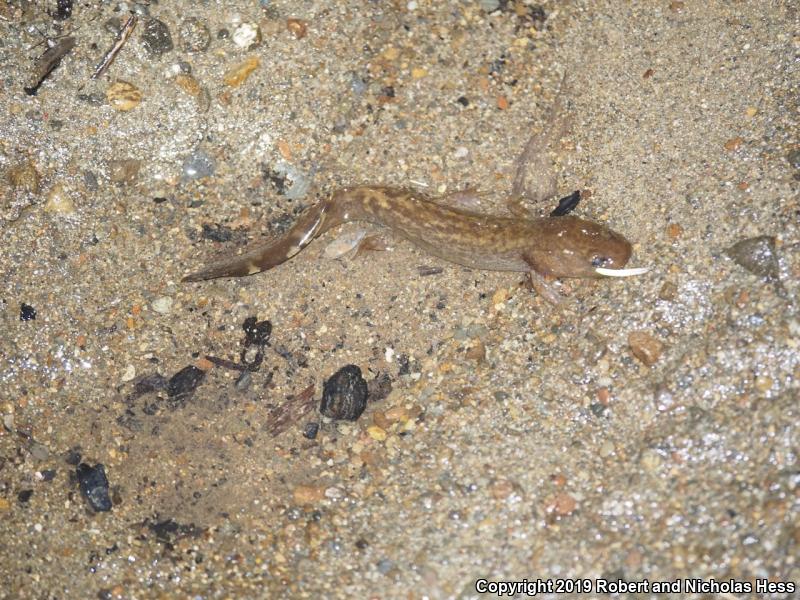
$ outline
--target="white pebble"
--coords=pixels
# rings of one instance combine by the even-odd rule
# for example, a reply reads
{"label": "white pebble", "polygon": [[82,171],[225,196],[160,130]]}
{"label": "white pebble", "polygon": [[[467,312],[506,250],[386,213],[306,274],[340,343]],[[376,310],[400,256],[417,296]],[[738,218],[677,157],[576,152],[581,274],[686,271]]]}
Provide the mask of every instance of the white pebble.
{"label": "white pebble", "polygon": [[172,298],[168,296],[163,296],[153,301],[151,305],[154,311],[161,314],[168,314],[171,310],[173,302]]}
{"label": "white pebble", "polygon": [[237,46],[241,48],[247,48],[258,41],[259,33],[257,26],[250,23],[243,23],[237,27],[233,34],[232,39]]}
{"label": "white pebble", "polygon": [[136,371],[134,365],[128,365],[123,373],[121,377],[121,382],[126,382],[130,381],[134,379],[136,375]]}

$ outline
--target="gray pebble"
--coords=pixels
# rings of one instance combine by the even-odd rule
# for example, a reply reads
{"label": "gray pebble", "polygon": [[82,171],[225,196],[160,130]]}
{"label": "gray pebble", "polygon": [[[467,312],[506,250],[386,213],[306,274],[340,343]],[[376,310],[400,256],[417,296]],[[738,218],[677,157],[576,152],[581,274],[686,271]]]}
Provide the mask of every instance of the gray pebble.
{"label": "gray pebble", "polygon": [[775,238],[770,236],[759,236],[743,240],[726,249],[725,253],[738,264],[754,274],[767,279],[773,280],[778,278],[779,268],[775,245]]}
{"label": "gray pebble", "polygon": [[500,0],[479,0],[479,4],[482,9],[487,12],[492,12],[499,9],[500,5]]}
{"label": "gray pebble", "polygon": [[109,176],[110,180],[116,183],[130,183],[135,181],[140,169],[142,161],[137,159],[115,159],[108,162],[109,170]]}
{"label": "gray pebble", "polygon": [[209,29],[202,20],[194,17],[190,17],[182,22],[180,26],[179,33],[183,49],[188,52],[204,52],[209,46],[211,37]]}
{"label": "gray pebble", "polygon": [[141,39],[146,51],[153,57],[158,57],[172,50],[174,46],[168,26],[162,21],[155,19],[148,19],[144,27]]}
{"label": "gray pebble", "polygon": [[800,169],[800,148],[796,148],[788,153],[786,157],[791,166],[796,169]]}
{"label": "gray pebble", "polygon": [[88,191],[92,192],[98,190],[98,183],[96,175],[90,170],[83,170],[83,181],[85,186]]}
{"label": "gray pebble", "polygon": [[202,150],[197,150],[186,158],[182,167],[184,180],[194,180],[213,175],[215,171],[215,162],[207,153]]}

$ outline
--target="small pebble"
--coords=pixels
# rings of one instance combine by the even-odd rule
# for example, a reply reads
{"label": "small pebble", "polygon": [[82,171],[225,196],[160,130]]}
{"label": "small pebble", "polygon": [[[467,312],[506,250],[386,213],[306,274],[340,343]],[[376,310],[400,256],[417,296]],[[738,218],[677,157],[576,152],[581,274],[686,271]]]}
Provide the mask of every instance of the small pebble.
{"label": "small pebble", "polygon": [[577,502],[571,495],[565,492],[563,492],[556,495],[549,504],[547,512],[553,513],[559,516],[567,516],[573,513],[577,507]]}
{"label": "small pebble", "polygon": [[307,26],[305,21],[299,19],[293,18],[288,18],[287,21],[287,29],[293,34],[296,39],[301,39],[305,37],[307,33]]}
{"label": "small pebble", "polygon": [[744,141],[742,137],[737,136],[726,141],[724,145],[724,150],[731,152],[737,150],[741,146]]}
{"label": "small pebble", "polygon": [[256,56],[252,56],[242,62],[235,65],[226,72],[223,78],[223,82],[230,87],[237,87],[243,83],[250,75],[253,71],[257,69],[260,64],[260,59]]}
{"label": "small pebble", "polygon": [[256,25],[249,23],[241,23],[235,30],[232,37],[234,44],[241,48],[249,48],[254,45],[257,45],[261,40],[261,33],[259,29]]}
{"label": "small pebble", "polygon": [[195,180],[214,175],[216,165],[213,159],[205,151],[198,149],[186,158],[182,167],[184,180]]}
{"label": "small pebble", "polygon": [[678,288],[676,284],[672,282],[666,281],[662,286],[659,291],[658,295],[659,299],[667,301],[674,301],[677,297],[678,292]]}
{"label": "small pebble", "polygon": [[24,303],[21,303],[20,308],[20,321],[30,321],[36,319],[37,312],[34,307]]}
{"label": "small pebble", "polygon": [[203,21],[195,17],[191,17],[183,20],[179,28],[179,35],[182,47],[186,52],[195,53],[204,51],[210,46],[211,35],[209,29]]}
{"label": "small pebble", "polygon": [[317,503],[325,498],[325,488],[321,486],[301,485],[297,485],[293,491],[294,502],[301,505],[307,505]]}
{"label": "small pebble", "polygon": [[366,409],[368,391],[367,384],[362,375],[360,367],[354,365],[347,365],[338,371],[324,383],[323,394],[320,409],[321,414],[332,419],[356,421]]}
{"label": "small pebble", "polygon": [[104,465],[98,464],[92,467],[85,463],[80,463],[76,470],[77,477],[81,492],[88,502],[92,509],[98,512],[108,511],[112,509],[112,504],[109,494],[109,483],[105,473]]}
{"label": "small pebble", "polygon": [[146,20],[141,37],[142,44],[147,52],[153,57],[159,57],[173,50],[174,46],[169,28],[165,23],[157,19],[150,18]]}
{"label": "small pebble", "polygon": [[372,425],[367,428],[367,432],[370,437],[374,440],[379,441],[385,441],[387,437],[387,432],[382,428],[376,425]]}
{"label": "small pebble", "polygon": [[106,92],[106,98],[110,105],[115,109],[122,112],[130,111],[140,104],[142,99],[142,93],[137,87],[130,83],[125,81],[118,81],[109,86]]}
{"label": "small pebble", "polygon": [[40,177],[34,165],[30,160],[11,167],[7,173],[7,178],[12,187],[18,190],[35,194],[39,192]]}
{"label": "small pebble", "polygon": [[196,389],[202,382],[206,374],[205,371],[198,368],[193,365],[189,365],[173,375],[167,383],[166,387],[168,396],[173,400],[179,400],[186,399],[192,395]]}
{"label": "small pebble", "polygon": [[779,272],[779,266],[776,251],[776,241],[774,237],[768,236],[758,236],[740,241],[725,250],[725,254],[738,264],[754,274],[768,280],[777,280]]}
{"label": "small pebble", "polygon": [[57,214],[67,214],[75,212],[75,206],[72,199],[61,183],[57,183],[52,187],[47,196],[47,201],[45,205],[45,211]]}
{"label": "small pebble", "polygon": [[166,296],[162,296],[153,301],[151,305],[154,311],[160,314],[169,314],[171,311],[173,303],[173,298]]}
{"label": "small pebble", "polygon": [[796,169],[800,169],[800,147],[798,147],[789,152],[786,156],[787,160],[792,167]]}
{"label": "small pebble", "polygon": [[112,182],[119,183],[130,183],[134,182],[139,172],[142,162],[140,159],[113,159],[108,161],[109,174],[109,178]]}
{"label": "small pebble", "polygon": [[48,448],[44,444],[37,442],[33,442],[30,448],[31,456],[35,459],[39,461],[43,461],[48,459],[50,454]]}
{"label": "small pebble", "polygon": [[651,366],[657,362],[663,351],[663,344],[648,333],[644,331],[634,331],[629,334],[628,339],[628,343],[634,356],[647,366]]}
{"label": "small pebble", "polygon": [[315,422],[309,422],[304,426],[303,436],[311,440],[315,439],[317,437],[319,430],[319,423]]}
{"label": "small pebble", "polygon": [[130,381],[134,379],[136,375],[136,368],[132,365],[128,365],[123,373],[121,377],[121,382],[126,382]]}
{"label": "small pebble", "polygon": [[23,504],[28,503],[33,494],[33,489],[21,490],[17,495],[18,501]]}

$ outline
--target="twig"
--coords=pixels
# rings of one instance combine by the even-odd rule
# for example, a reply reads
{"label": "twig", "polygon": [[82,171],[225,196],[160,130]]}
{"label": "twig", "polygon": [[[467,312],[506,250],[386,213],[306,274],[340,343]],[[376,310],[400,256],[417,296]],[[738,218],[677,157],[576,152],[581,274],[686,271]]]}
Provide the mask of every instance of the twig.
{"label": "twig", "polygon": [[34,76],[32,80],[32,85],[23,88],[26,94],[33,96],[37,93],[39,88],[47,77],[58,65],[63,57],[71,51],[75,45],[75,37],[69,36],[61,39],[57,43],[47,50],[36,60],[34,68]]}
{"label": "twig", "polygon": [[136,14],[131,14],[117,35],[114,45],[110,49],[103,57],[90,78],[92,81],[101,76],[115,60],[116,56],[129,38],[138,20]]}

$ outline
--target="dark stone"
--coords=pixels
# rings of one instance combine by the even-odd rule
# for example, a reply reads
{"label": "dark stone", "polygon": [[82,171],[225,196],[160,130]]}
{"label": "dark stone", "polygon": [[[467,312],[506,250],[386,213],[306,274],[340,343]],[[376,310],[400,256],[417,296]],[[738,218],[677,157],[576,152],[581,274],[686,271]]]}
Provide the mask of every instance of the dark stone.
{"label": "dark stone", "polygon": [[323,394],[319,411],[325,416],[334,419],[356,421],[365,410],[367,403],[368,389],[367,384],[362,375],[361,369],[355,365],[347,365],[338,371],[324,383]]}
{"label": "dark stone", "polygon": [[141,39],[146,50],[151,56],[158,57],[173,50],[174,46],[168,26],[160,20],[154,19],[148,19],[145,24]]}
{"label": "dark stone", "polygon": [[81,452],[79,447],[75,447],[67,451],[64,456],[65,463],[76,466],[80,463],[81,457]]}
{"label": "dark stone", "polygon": [[29,305],[22,303],[20,307],[20,321],[26,321],[35,320],[36,318],[37,312],[35,308]]}
{"label": "dark stone", "polygon": [[469,101],[467,97],[463,96],[462,96],[457,99],[458,103],[465,107],[469,105]]}
{"label": "dark stone", "polygon": [[193,365],[189,365],[172,376],[167,384],[167,394],[173,400],[181,400],[190,397],[201,383],[204,378],[206,373]]}
{"label": "dark stone", "polygon": [[42,479],[44,482],[48,482],[52,481],[55,477],[56,473],[56,470],[52,469],[47,469],[49,470],[45,470],[41,471]]}
{"label": "dark stone", "polygon": [[112,507],[112,503],[109,494],[109,483],[105,473],[104,465],[98,463],[93,468],[86,463],[82,463],[76,468],[76,473],[81,492],[84,496],[93,510],[97,512],[110,511]]}
{"label": "dark stone", "polygon": [[20,503],[28,503],[33,494],[32,488],[27,490],[23,490],[19,492],[17,496]]}
{"label": "dark stone", "polygon": [[319,423],[315,422],[308,422],[305,426],[303,433],[304,437],[311,440],[315,439],[318,433],[319,429]]}
{"label": "dark stone", "polygon": [[560,199],[557,206],[550,214],[551,217],[555,217],[567,215],[577,207],[581,199],[580,191],[576,190],[571,194]]}
{"label": "dark stone", "polygon": [[775,238],[770,236],[758,236],[738,242],[724,251],[732,260],[752,273],[768,280],[777,280],[779,271],[778,259],[776,253]]}

